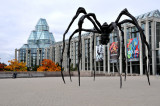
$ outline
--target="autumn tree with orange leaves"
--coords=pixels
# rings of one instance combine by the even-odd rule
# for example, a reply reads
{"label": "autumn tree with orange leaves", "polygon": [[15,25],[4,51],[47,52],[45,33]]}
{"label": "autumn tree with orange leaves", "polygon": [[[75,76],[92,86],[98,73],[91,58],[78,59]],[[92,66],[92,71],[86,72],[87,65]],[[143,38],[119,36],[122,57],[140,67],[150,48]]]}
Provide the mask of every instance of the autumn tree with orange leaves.
{"label": "autumn tree with orange leaves", "polygon": [[19,72],[23,71],[27,71],[26,63],[20,62],[17,61],[19,60],[14,59],[7,62],[11,63],[3,68],[5,69],[3,70],[8,71],[15,71]]}
{"label": "autumn tree with orange leaves", "polygon": [[56,63],[49,59],[44,59],[42,62],[42,66],[40,66],[37,70],[38,72],[49,71],[61,71],[61,67],[59,66],[57,65],[59,64],[54,64]]}
{"label": "autumn tree with orange leaves", "polygon": [[7,65],[4,63],[0,63],[0,71],[3,71],[5,66]]}

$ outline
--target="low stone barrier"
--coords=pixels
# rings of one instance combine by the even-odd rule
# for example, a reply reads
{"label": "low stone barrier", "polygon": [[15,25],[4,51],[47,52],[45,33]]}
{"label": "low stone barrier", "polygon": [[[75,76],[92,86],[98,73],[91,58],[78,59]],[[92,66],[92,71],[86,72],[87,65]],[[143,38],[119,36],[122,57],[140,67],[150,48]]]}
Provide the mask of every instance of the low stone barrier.
{"label": "low stone barrier", "polygon": [[13,74],[0,74],[0,78],[12,78]]}
{"label": "low stone barrier", "polygon": [[[27,72],[17,72],[17,78],[25,78],[40,77],[61,77],[61,72],[39,72],[33,71],[29,71]],[[0,78],[11,78],[13,77],[13,73],[15,72],[0,72]],[[95,76],[119,76],[119,74],[117,73],[110,73],[110,74],[102,72],[95,72]],[[92,77],[94,76],[94,72],[92,71],[93,72],[89,71],[81,71],[80,74],[81,77]],[[78,76],[78,72],[76,71],[71,71],[71,76]],[[65,76],[69,76],[69,72],[64,71],[63,74]],[[133,74],[130,76],[137,76],[140,74]],[[127,74],[128,77],[130,74]]]}
{"label": "low stone barrier", "polygon": [[[44,74],[39,72],[16,72],[17,74],[17,78],[23,78],[36,77],[44,77]],[[13,77],[13,73],[15,72],[0,72],[0,78],[12,78]]]}
{"label": "low stone barrier", "polygon": [[[17,78],[25,78],[40,77],[61,77],[61,72],[39,72],[33,71],[30,71],[26,72],[16,72],[17,74]],[[0,78],[12,78],[13,77],[13,73],[15,72],[0,72]],[[91,72],[81,72],[81,77],[91,77]],[[71,76],[78,76],[78,72],[76,70],[75,72],[71,72]],[[64,77],[65,76],[69,76],[69,72],[63,72]]]}
{"label": "low stone barrier", "polygon": [[[95,76],[105,76],[105,73],[103,72],[95,72]],[[91,74],[92,78],[94,76],[94,72],[92,72]]]}
{"label": "low stone barrier", "polygon": [[[91,77],[92,75],[93,74],[89,71],[81,71],[80,74],[81,77]],[[78,72],[77,71],[73,71],[72,74],[74,76],[78,76]]]}

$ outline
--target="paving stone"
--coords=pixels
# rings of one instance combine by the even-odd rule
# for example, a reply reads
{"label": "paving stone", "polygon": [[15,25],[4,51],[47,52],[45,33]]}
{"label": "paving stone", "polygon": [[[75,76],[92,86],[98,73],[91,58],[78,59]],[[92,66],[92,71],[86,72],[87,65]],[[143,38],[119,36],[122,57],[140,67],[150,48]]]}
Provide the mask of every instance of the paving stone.
{"label": "paving stone", "polygon": [[61,77],[52,77],[30,78],[26,78],[6,79],[0,79],[0,106],[159,106],[160,104],[160,92],[159,94],[160,88],[160,77],[158,76],[151,76],[150,78],[151,82],[151,86],[148,85],[146,76],[127,76],[127,81],[123,81],[123,86],[120,90],[119,78],[118,76],[110,77],[105,76],[103,77],[96,77],[95,81],[93,81],[93,77],[81,77],[81,86],[78,86],[78,77],[72,77],[72,81],[71,83],[69,77],[65,77],[66,84],[63,83],[63,81]]}

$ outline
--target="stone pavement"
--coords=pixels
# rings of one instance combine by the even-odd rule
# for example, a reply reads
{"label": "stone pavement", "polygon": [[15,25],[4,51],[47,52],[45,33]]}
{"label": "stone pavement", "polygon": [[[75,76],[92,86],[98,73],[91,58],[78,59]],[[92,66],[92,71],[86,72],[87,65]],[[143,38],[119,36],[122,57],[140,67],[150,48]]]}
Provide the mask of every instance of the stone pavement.
{"label": "stone pavement", "polygon": [[79,88],[78,83],[78,77],[74,77],[72,78],[73,82],[69,82],[69,77],[65,77],[66,81],[66,84],[63,84],[61,77],[56,77],[34,78],[28,78],[6,79],[0,79],[0,106],[160,106],[160,77],[158,76],[152,76],[150,77],[151,81],[151,86],[148,85],[146,76],[128,76],[126,82],[123,81],[123,87],[124,88],[120,89],[119,81],[119,77],[96,77],[96,81],[93,81],[93,77],[81,77],[81,85]]}

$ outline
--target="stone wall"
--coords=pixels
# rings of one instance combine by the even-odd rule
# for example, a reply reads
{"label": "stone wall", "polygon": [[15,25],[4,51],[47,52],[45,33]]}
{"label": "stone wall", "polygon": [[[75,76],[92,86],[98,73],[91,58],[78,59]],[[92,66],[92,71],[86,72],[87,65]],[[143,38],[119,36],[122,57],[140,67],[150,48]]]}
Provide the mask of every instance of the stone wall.
{"label": "stone wall", "polygon": [[[61,72],[42,72],[31,71],[27,72],[17,72],[17,78],[27,78],[42,77],[61,77]],[[11,78],[13,77],[13,73],[15,72],[0,72],[0,78]],[[81,71],[80,74],[81,77],[93,77],[94,75],[94,73],[90,71]],[[111,73],[111,74],[100,72],[102,73],[96,72],[95,74],[96,78],[98,76],[119,76],[119,74],[117,73]],[[78,72],[76,71],[72,71],[71,74],[71,76],[78,76]],[[127,76],[139,76],[139,74],[127,74]],[[69,76],[69,72],[65,72],[64,70],[63,75],[65,76]],[[124,74],[121,75],[124,76]]]}
{"label": "stone wall", "polygon": [[[17,78],[25,78],[40,77],[61,77],[61,72],[41,72],[32,71],[28,72],[17,72]],[[13,73],[15,72],[0,72],[0,78],[12,78],[13,77]],[[81,72],[81,76],[87,77],[91,77],[91,72]],[[78,73],[76,72],[71,72],[71,75],[74,76],[78,76]],[[69,76],[69,73],[67,72],[63,72],[64,76]]]}

